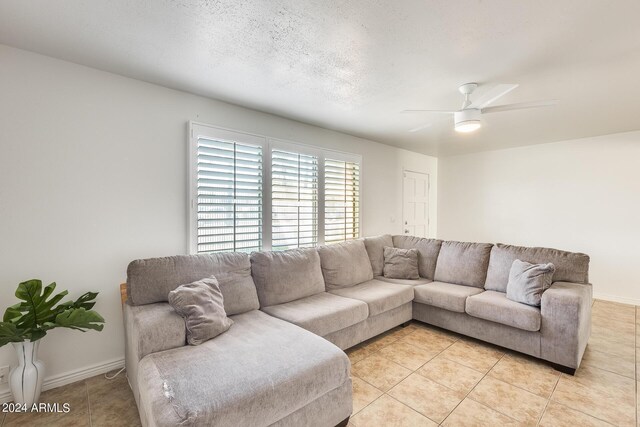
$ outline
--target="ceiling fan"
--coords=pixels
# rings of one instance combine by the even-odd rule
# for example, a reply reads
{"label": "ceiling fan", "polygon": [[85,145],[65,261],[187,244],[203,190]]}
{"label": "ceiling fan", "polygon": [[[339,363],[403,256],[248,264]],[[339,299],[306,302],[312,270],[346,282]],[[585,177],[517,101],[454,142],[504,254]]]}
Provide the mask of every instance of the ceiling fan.
{"label": "ceiling fan", "polygon": [[[489,90],[477,99],[471,102],[470,96],[479,85],[476,83],[467,83],[460,86],[458,89],[465,97],[464,101],[460,110],[456,111],[444,110],[405,110],[401,113],[426,113],[453,114],[455,126],[455,130],[459,132],[471,132],[480,128],[482,124],[480,118],[482,114],[507,111],[551,106],[556,104],[558,100],[553,100],[530,102],[519,103],[495,106],[488,106],[492,103],[513,90],[519,86],[518,84],[499,84]],[[429,123],[409,130],[409,132],[417,132],[432,125]]]}

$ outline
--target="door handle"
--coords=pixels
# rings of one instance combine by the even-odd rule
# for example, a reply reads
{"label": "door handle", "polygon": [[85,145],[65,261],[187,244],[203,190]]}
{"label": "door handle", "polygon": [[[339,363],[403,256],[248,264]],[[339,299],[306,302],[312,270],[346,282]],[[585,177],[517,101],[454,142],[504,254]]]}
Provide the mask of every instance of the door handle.
{"label": "door handle", "polygon": [[408,234],[409,232],[408,228],[407,230],[406,228],[404,231],[405,234]]}

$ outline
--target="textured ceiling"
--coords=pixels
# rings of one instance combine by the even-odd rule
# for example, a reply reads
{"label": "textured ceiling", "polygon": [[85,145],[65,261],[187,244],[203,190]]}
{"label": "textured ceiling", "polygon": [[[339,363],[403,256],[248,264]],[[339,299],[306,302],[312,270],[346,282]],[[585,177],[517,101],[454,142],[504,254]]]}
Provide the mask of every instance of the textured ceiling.
{"label": "textured ceiling", "polygon": [[[5,0],[0,3],[0,43],[40,53],[165,86],[212,97],[419,152],[439,156],[547,142],[640,129],[640,84],[635,80],[640,74],[640,1],[528,0],[437,1],[427,0],[379,1],[365,0],[341,1],[261,0],[249,1],[73,0]],[[496,83],[517,83],[521,86],[495,104],[558,98],[559,105],[544,109],[508,112],[483,116],[484,127],[474,134],[458,134],[453,131],[453,120],[449,116],[400,114],[400,110],[413,108],[458,109],[462,100],[456,86],[471,81],[481,83],[476,95]],[[431,121],[432,126],[413,134],[406,131]]]}

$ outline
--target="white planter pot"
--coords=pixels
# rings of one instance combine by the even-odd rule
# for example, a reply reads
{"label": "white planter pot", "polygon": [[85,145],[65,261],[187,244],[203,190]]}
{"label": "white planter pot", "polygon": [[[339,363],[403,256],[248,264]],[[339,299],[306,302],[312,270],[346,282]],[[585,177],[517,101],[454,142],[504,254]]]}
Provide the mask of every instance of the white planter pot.
{"label": "white planter pot", "polygon": [[44,363],[36,359],[40,340],[34,342],[28,341],[17,343],[12,343],[17,353],[19,365],[11,370],[9,380],[11,389],[15,403],[28,405],[29,409],[34,403],[38,403],[41,391],[44,375]]}

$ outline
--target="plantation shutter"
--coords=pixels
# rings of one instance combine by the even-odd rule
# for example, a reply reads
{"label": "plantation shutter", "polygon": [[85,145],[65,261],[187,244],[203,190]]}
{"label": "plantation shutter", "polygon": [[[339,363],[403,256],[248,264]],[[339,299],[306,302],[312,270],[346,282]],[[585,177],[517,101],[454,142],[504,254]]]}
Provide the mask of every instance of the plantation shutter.
{"label": "plantation shutter", "polygon": [[261,146],[211,138],[197,137],[197,252],[237,251],[242,252],[258,251],[262,249],[263,217],[262,187],[263,175],[263,155]]}
{"label": "plantation shutter", "polygon": [[271,154],[272,197],[271,201],[272,217],[272,227],[271,244],[273,250],[280,250],[304,247],[312,247],[316,245],[318,240],[318,158],[315,156],[274,149]]}
{"label": "plantation shutter", "polygon": [[324,182],[325,202],[325,233],[324,240],[326,244],[334,243],[350,239],[358,238],[360,233],[359,227],[360,201],[359,197],[360,177],[360,168],[359,163],[347,161],[334,160],[325,158]]}

